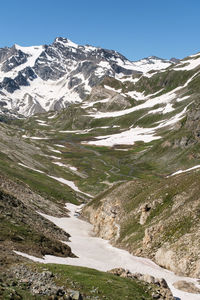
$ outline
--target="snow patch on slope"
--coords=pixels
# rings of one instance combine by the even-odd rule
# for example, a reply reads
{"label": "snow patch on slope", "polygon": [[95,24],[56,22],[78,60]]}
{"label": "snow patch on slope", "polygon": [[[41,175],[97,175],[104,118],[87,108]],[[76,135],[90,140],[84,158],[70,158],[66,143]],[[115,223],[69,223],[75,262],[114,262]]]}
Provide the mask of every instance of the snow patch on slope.
{"label": "snow patch on slope", "polygon": [[88,144],[102,146],[107,146],[111,147],[115,145],[122,145],[120,144],[128,145],[132,145],[137,141],[142,141],[146,143],[156,140],[161,138],[161,136],[155,136],[157,130],[168,126],[171,126],[177,123],[184,115],[187,109],[187,107],[185,107],[183,111],[177,114],[173,117],[170,119],[162,121],[159,121],[157,126],[152,128],[142,128],[138,127],[134,128],[130,128],[129,130],[119,133],[105,136],[99,136],[94,138],[99,139],[101,139],[99,141],[95,141],[83,142],[84,144]]}
{"label": "snow patch on slope", "polygon": [[[190,56],[189,59],[181,61],[180,64],[175,67],[174,70],[179,71],[189,71],[198,67],[200,67],[200,53],[197,54],[193,56]],[[184,65],[183,66],[183,67],[180,66]]]}
{"label": "snow patch on slope", "polygon": [[109,241],[93,236],[92,225],[76,217],[76,213],[81,210],[82,206],[77,206],[69,203],[65,206],[70,212],[70,218],[57,218],[42,213],[38,213],[70,234],[70,238],[71,242],[64,242],[69,245],[77,258],[66,257],[66,258],[49,255],[45,255],[43,259],[39,258],[20,252],[15,251],[15,253],[23,256],[40,263],[52,263],[69,265],[80,266],[91,268],[94,268],[101,271],[107,271],[114,268],[121,267],[129,270],[134,273],[136,272],[151,275],[157,278],[164,278],[167,282],[174,296],[182,300],[198,300],[200,295],[185,292],[178,290],[173,287],[173,283],[180,280],[185,280],[189,282],[193,282],[197,286],[197,279],[178,276],[172,272],[162,268],[149,259],[134,256],[124,250],[116,248],[110,245]]}
{"label": "snow patch on slope", "polygon": [[195,169],[196,169],[200,168],[200,165],[197,165],[195,166],[185,170],[180,170],[175,172],[169,176],[166,177],[169,177],[183,173],[189,172]]}
{"label": "snow patch on slope", "polygon": [[2,81],[5,76],[11,78],[15,78],[13,77],[17,76],[18,72],[21,71],[27,67],[33,67],[35,64],[36,59],[37,59],[44,50],[44,46],[39,46],[23,47],[18,45],[14,45],[17,50],[21,50],[23,53],[28,54],[27,60],[28,61],[16,67],[12,70],[8,72],[0,72],[0,81]]}

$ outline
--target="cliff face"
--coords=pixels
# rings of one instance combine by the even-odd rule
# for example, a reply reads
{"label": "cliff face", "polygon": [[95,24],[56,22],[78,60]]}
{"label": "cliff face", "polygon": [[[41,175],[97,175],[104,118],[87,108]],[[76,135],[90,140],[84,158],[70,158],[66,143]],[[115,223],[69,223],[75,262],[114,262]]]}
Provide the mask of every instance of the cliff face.
{"label": "cliff face", "polygon": [[186,173],[158,180],[137,180],[122,184],[96,200],[94,200],[84,208],[83,213],[94,226],[94,230],[97,235],[103,238],[110,240],[112,244],[126,249],[133,254],[151,258],[158,264],[180,275],[196,277],[200,278],[200,251],[199,247],[200,239],[199,220],[200,198],[198,182],[200,175],[198,171]]}

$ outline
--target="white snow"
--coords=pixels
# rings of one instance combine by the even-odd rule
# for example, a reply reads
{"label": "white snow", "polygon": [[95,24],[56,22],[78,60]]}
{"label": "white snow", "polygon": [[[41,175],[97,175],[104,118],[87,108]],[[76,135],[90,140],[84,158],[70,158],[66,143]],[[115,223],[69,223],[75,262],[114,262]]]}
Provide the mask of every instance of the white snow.
{"label": "white snow", "polygon": [[127,269],[134,273],[137,272],[144,274],[149,274],[158,278],[165,278],[174,296],[178,297],[182,300],[198,300],[200,295],[187,293],[174,288],[173,283],[180,280],[185,280],[193,283],[197,286],[197,280],[190,278],[178,276],[172,272],[162,268],[157,265],[149,259],[133,256],[124,250],[118,249],[110,245],[108,241],[93,236],[92,225],[82,220],[75,217],[75,213],[80,210],[82,206],[76,206],[72,204],[67,204],[66,208],[70,210],[70,218],[58,218],[39,213],[43,216],[70,234],[70,238],[71,242],[66,243],[70,246],[74,254],[78,256],[77,258],[68,258],[70,257],[63,258],[49,255],[45,255],[43,259],[31,256],[21,252],[15,251],[15,253],[41,263],[53,263],[87,267],[90,268],[94,268],[101,271],[107,271],[113,268],[120,267]]}
{"label": "white snow", "polygon": [[88,52],[95,51],[99,48],[89,45],[85,45],[84,47],[84,51],[85,50]]}
{"label": "white snow", "polygon": [[47,126],[48,127],[50,125],[43,123],[37,123],[41,126]]}
{"label": "white snow", "polygon": [[56,42],[57,42],[65,46],[66,48],[66,46],[76,48],[78,48],[79,45],[75,43],[68,39],[65,39],[62,41],[57,38],[56,37]]}
{"label": "white snow", "polygon": [[105,103],[109,102],[109,100],[111,99],[107,98],[106,99],[94,101],[95,102],[84,102],[81,107],[85,109],[86,108],[93,107],[95,104],[100,103]]}
{"label": "white snow", "polygon": [[130,128],[130,129],[120,133],[110,135],[94,137],[97,139],[100,139],[100,141],[96,141],[82,142],[84,144],[98,145],[111,147],[115,145],[122,145],[120,144],[128,145],[132,145],[137,141],[142,141],[146,143],[156,140],[161,138],[161,136],[155,136],[157,130],[167,126],[171,126],[178,122],[184,115],[186,111],[188,106],[186,106],[183,110],[183,111],[177,114],[171,118],[166,120],[157,122],[158,126],[151,128],[142,128],[138,127],[134,128]]}
{"label": "white snow", "polygon": [[46,121],[40,120],[38,119],[36,120],[40,126],[48,126],[50,125],[46,124]]}
{"label": "white snow", "polygon": [[200,52],[197,53],[189,56],[192,57],[200,56]]}
{"label": "white snow", "polygon": [[[29,86],[23,86],[23,89],[18,89],[12,94],[8,94],[8,97],[12,100],[11,104],[11,108],[13,108],[17,105],[20,114],[27,116],[34,114],[34,105],[39,106],[45,111],[49,111],[54,110],[54,106],[58,99],[63,100],[60,103],[62,108],[65,108],[67,103],[77,103],[82,101],[78,93],[68,88],[69,79],[68,74],[60,79],[55,81],[51,80],[47,80],[45,81],[40,78],[39,77],[33,80]],[[8,93],[5,91],[6,95]]]}
{"label": "white snow", "polygon": [[115,92],[120,93],[121,91],[121,89],[116,89],[106,85],[104,85],[104,88]]}
{"label": "white snow", "polygon": [[95,71],[95,75],[98,77],[102,77],[105,73],[105,69],[101,67],[98,67]]}
{"label": "white snow", "polygon": [[47,155],[43,154],[43,156],[48,157],[59,160],[62,158],[60,157],[59,157],[51,155]]}
{"label": "white snow", "polygon": [[29,67],[33,67],[37,58],[38,58],[44,49],[44,47],[42,46],[37,46],[23,47],[18,45],[15,45],[16,50],[20,50],[25,53],[29,55],[27,58],[27,62],[23,63],[16,67],[12,70],[8,72],[0,72],[0,80],[4,80],[3,79],[6,75],[6,77],[15,78],[13,77],[17,76],[18,72],[29,66]]}
{"label": "white snow", "polygon": [[[181,61],[180,64],[177,65],[174,69],[174,70],[179,71],[179,70],[182,71],[186,70],[187,71],[194,69],[199,66],[200,68],[200,57],[200,53],[194,56],[191,56],[186,60]],[[199,57],[197,57],[195,56],[199,56]],[[183,67],[180,66],[184,65],[183,66]]]}
{"label": "white snow", "polygon": [[40,173],[45,174],[43,171],[37,169],[27,166],[22,163],[19,163],[17,164],[26,168]]}
{"label": "white snow", "polygon": [[[196,73],[190,78],[187,81],[183,86],[180,86],[171,91],[160,96],[153,97],[151,96],[155,95],[154,96],[156,95],[156,93],[151,95],[144,96],[142,92],[142,94],[138,94],[136,92],[136,96],[138,95],[138,99],[136,100],[147,100],[143,103],[124,110],[118,111],[106,112],[102,112],[90,113],[89,116],[90,116],[97,119],[104,118],[110,118],[117,117],[132,113],[132,112],[137,111],[143,109],[150,108],[158,104],[167,104],[174,100],[174,101],[178,98],[178,102],[182,101],[181,97],[178,97],[177,96],[177,92],[186,87],[200,72],[199,70],[197,73]],[[184,97],[184,100],[188,98]],[[168,106],[167,111],[169,108]]]}
{"label": "white snow", "polygon": [[37,140],[43,140],[48,139],[50,138],[44,137],[40,137],[30,136],[22,135],[23,138]]}
{"label": "white snow", "polygon": [[134,98],[136,100],[142,100],[146,99],[146,96],[145,98],[144,93],[142,93],[135,91],[130,91],[126,93],[126,94],[132,98]]}
{"label": "white snow", "polygon": [[76,78],[74,77],[81,79],[82,83],[81,81],[81,84],[84,84],[84,89],[89,93],[91,90],[92,89],[89,84],[89,78],[85,79],[84,75],[80,73],[79,74],[75,74],[77,75],[73,77]]}
{"label": "white snow", "polygon": [[200,168],[200,165],[197,165],[195,166],[185,170],[181,170],[177,171],[172,174],[166,177],[169,177],[183,173],[189,172],[195,169],[196,169]]}
{"label": "white snow", "polygon": [[84,130],[63,130],[58,132],[63,133],[70,133],[81,134],[85,134],[91,131],[93,129],[86,129]]}
{"label": "white snow", "polygon": [[97,69],[95,70],[95,74],[97,77],[101,77],[101,76],[105,75],[106,71],[111,69],[110,63],[106,61],[102,61],[98,64],[97,65]]}
{"label": "white snow", "polygon": [[52,148],[48,148],[50,149],[50,151],[57,153],[62,154],[62,152],[58,150]]}
{"label": "white snow", "polygon": [[163,114],[168,113],[173,111],[174,109],[171,103],[168,103],[164,109],[163,112]]}
{"label": "white snow", "polygon": [[177,102],[181,102],[191,97],[189,96],[183,96],[185,97],[177,98],[176,100]]}
{"label": "white snow", "polygon": [[125,78],[123,78],[124,76],[123,74],[123,77],[117,76],[116,75],[116,79],[118,79],[122,82],[130,82],[134,83],[134,84],[140,80],[142,76],[141,76],[138,78],[132,78],[132,76],[125,76]]}
{"label": "white snow", "polygon": [[63,146],[65,145],[55,144],[55,146],[63,148],[65,148],[65,146]]}
{"label": "white snow", "polygon": [[[172,62],[165,60],[164,60],[157,58],[157,59],[153,57],[149,57],[135,62],[131,62],[127,60],[124,60],[124,61],[119,58],[117,58],[116,63],[120,66],[126,69],[131,70],[137,71],[141,72],[145,74],[153,70],[160,70],[165,69],[173,64],[172,63]],[[124,74],[123,75],[124,77]]]}
{"label": "white snow", "polygon": [[159,107],[159,108],[149,111],[148,114],[154,114],[163,112],[164,108],[163,107]]}
{"label": "white snow", "polygon": [[93,197],[93,196],[87,193],[85,193],[79,190],[79,188],[75,185],[73,181],[71,181],[64,179],[60,177],[58,177],[47,175],[48,176],[51,178],[52,178],[62,183],[67,185],[75,191],[83,194],[91,198]]}
{"label": "white snow", "polygon": [[46,124],[46,121],[38,119],[35,120],[39,123]]}
{"label": "white snow", "polygon": [[41,173],[57,181],[59,181],[59,182],[67,185],[75,191],[85,195],[91,198],[93,197],[93,196],[87,193],[83,192],[77,187],[73,181],[70,181],[63,178],[50,175],[47,174],[42,171],[33,168],[25,165],[21,163],[17,163],[20,165],[31,170]]}
{"label": "white snow", "polygon": [[48,117],[48,119],[52,119],[56,117],[58,115],[56,114],[53,115]]}
{"label": "white snow", "polygon": [[110,66],[109,62],[106,61],[102,61],[97,65],[101,66],[99,67],[108,68],[109,70]]}
{"label": "white snow", "polygon": [[83,142],[83,143],[87,144],[103,146],[109,146],[111,147],[115,145],[125,144],[126,145],[132,145],[137,141],[144,141],[145,143],[162,138],[159,136],[154,136],[154,132],[155,132],[154,128],[145,128],[135,127],[137,128],[132,128],[128,130],[121,133],[114,134],[105,136],[99,136],[95,138],[101,140],[97,141]]}
{"label": "white snow", "polygon": [[67,164],[67,165],[60,162],[52,162],[55,164],[59,166],[68,168],[72,170],[72,171],[76,171],[79,170],[75,167],[71,166]]}
{"label": "white snow", "polygon": [[[133,107],[123,110],[119,111],[107,112],[102,112],[92,113],[89,115],[97,119],[102,118],[106,118],[117,117],[132,113],[132,112],[137,111],[143,109],[152,107],[158,104],[165,103],[167,104],[168,103],[176,98],[175,90],[172,91],[167,93],[160,96],[149,99],[143,103]],[[145,100],[145,99],[144,95],[143,98],[140,100]],[[137,95],[136,93],[135,95]]]}

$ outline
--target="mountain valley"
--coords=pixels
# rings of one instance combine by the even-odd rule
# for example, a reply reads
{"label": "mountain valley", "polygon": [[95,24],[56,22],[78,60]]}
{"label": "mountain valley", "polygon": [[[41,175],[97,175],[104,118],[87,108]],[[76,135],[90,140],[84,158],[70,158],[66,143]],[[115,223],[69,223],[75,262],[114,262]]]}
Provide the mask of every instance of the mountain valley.
{"label": "mountain valley", "polygon": [[[67,39],[59,37],[50,45],[27,47],[15,46],[0,49],[0,167],[1,227],[1,250],[0,257],[2,274],[16,266],[23,264],[39,273],[43,267],[12,251],[17,251],[40,258],[47,255],[76,258],[77,254],[70,245],[70,241],[73,237],[41,214],[65,219],[71,212],[65,208],[66,203],[77,205],[84,204],[80,218],[91,222],[95,235],[110,242],[113,246],[127,250],[134,255],[151,259],[155,263],[179,276],[184,276],[200,279],[200,200],[199,187],[200,165],[200,52],[180,60],[176,59],[166,60],[151,56],[136,62],[130,61],[118,52],[88,45],[80,46]],[[112,299],[112,291],[108,292],[104,286],[99,287],[103,294],[90,293],[96,288],[83,281],[82,274],[99,278],[106,282],[110,280],[116,285],[130,286],[129,279],[108,274],[84,268],[66,266],[70,289],[79,289],[86,299],[108,299]],[[128,299],[154,299],[152,293],[142,281],[134,280],[133,284],[138,292],[137,298],[127,294]],[[44,267],[56,274],[63,274],[64,266],[48,264]],[[186,292],[182,299],[198,299],[198,293]],[[40,295],[36,298],[30,293],[30,299],[48,299],[48,295]],[[11,299],[0,290],[2,299]],[[126,294],[121,295],[117,299],[125,299]],[[172,299],[160,296],[156,299]],[[89,290],[84,290],[85,285]]]}

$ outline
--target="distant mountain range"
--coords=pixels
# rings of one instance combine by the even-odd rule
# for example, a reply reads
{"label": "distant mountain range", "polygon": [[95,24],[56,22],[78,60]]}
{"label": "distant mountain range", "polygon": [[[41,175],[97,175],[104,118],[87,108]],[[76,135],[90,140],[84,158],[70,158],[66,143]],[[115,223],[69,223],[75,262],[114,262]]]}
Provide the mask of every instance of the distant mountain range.
{"label": "distant mountain range", "polygon": [[80,46],[65,38],[58,37],[51,45],[24,47],[16,45],[10,48],[0,48],[0,106],[2,111],[15,115],[20,114],[24,116],[29,116],[37,113],[54,110],[59,110],[66,107],[71,103],[78,103],[85,99],[91,92],[92,88],[100,83],[107,76],[122,80],[124,76],[149,76],[154,71],[158,71],[163,70],[178,62],[176,59],[166,60],[153,56],[134,62],[130,61],[118,52],[88,45]]}

